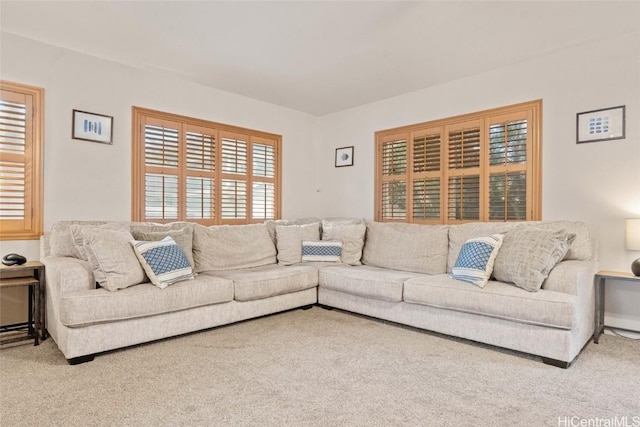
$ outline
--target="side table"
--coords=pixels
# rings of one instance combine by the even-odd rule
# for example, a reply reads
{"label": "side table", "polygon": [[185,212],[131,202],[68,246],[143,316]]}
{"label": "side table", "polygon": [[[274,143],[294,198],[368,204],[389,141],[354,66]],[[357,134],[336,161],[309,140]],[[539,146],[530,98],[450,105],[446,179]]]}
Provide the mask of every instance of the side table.
{"label": "side table", "polygon": [[594,343],[598,344],[599,337],[604,330],[604,314],[605,292],[605,284],[607,279],[611,279],[634,282],[640,286],[640,277],[635,276],[631,273],[610,271],[600,271],[595,274],[594,282],[595,288],[595,326],[593,338]]}
{"label": "side table", "polygon": [[46,339],[45,324],[45,282],[46,278],[44,265],[38,261],[29,261],[22,265],[7,266],[0,264],[0,288],[20,287],[24,286],[28,286],[28,332],[27,336],[21,337],[16,337],[0,341],[0,345],[29,339],[34,339],[34,345],[39,345],[40,339]]}

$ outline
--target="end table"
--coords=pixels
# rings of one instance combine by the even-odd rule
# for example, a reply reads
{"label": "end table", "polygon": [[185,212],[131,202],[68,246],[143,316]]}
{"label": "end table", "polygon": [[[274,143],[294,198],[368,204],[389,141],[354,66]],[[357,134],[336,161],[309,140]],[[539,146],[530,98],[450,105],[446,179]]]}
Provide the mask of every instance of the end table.
{"label": "end table", "polygon": [[[0,264],[0,289],[28,286],[28,334],[23,337],[16,337],[0,341],[0,345],[29,339],[34,339],[34,345],[39,345],[40,339],[46,339],[45,322],[45,266],[38,261],[29,261],[22,265],[7,266]],[[0,327],[0,332],[6,332],[5,328]]]}
{"label": "end table", "polygon": [[604,313],[605,291],[606,279],[612,279],[624,281],[630,281],[640,285],[640,277],[635,276],[631,273],[610,271],[600,271],[595,274],[594,282],[595,286],[595,326],[593,338],[594,343],[598,344],[599,337],[604,330]]}

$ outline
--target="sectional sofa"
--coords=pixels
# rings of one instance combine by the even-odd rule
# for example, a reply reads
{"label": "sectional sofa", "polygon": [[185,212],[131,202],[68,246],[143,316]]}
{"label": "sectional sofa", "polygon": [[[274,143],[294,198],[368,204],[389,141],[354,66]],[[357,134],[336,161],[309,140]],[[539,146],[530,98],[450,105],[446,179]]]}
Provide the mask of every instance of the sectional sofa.
{"label": "sectional sofa", "polygon": [[[67,221],[55,223],[41,240],[42,261],[46,267],[47,330],[71,365],[89,361],[98,353],[227,324],[295,308],[308,308],[316,304],[540,356],[547,363],[567,368],[592,336],[594,327],[594,296],[593,279],[598,262],[588,226],[580,222],[472,223],[451,226],[366,222],[362,219],[307,220],[269,221],[263,224],[206,227],[181,221],[164,225],[144,223]],[[130,242],[162,241],[178,245],[188,261],[187,278],[161,287],[148,282],[154,273],[148,270]],[[493,250],[485,279],[469,276],[464,263],[473,242],[499,235],[500,246]]]}

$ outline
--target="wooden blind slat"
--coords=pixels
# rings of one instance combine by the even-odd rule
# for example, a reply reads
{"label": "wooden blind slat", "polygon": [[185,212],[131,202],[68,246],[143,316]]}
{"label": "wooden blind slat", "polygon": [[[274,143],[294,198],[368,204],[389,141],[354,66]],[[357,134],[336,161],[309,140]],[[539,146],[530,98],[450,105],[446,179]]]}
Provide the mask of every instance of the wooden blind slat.
{"label": "wooden blind slat", "polygon": [[449,169],[458,169],[474,167],[479,167],[480,163],[480,128],[472,128],[470,129],[462,129],[449,132],[448,139],[448,165]]}
{"label": "wooden blind slat", "polygon": [[480,216],[480,180],[479,176],[463,176],[459,177],[453,177],[449,178],[448,187],[448,218],[452,220],[479,220]]}
{"label": "wooden blind slat", "polygon": [[26,125],[27,121],[26,112],[26,104],[2,99],[0,99],[0,153],[15,153],[24,154],[26,146],[27,130]]}
{"label": "wooden blind slat", "polygon": [[208,133],[203,133],[191,130],[192,131],[187,130],[185,137],[186,143],[186,168],[192,170],[208,171],[213,172],[215,168],[216,143],[215,138],[215,130],[213,130]]}
{"label": "wooden blind slat", "polygon": [[221,168],[223,173],[238,174],[243,175],[247,173],[247,140],[234,139],[227,137],[222,137],[222,164]]}
{"label": "wooden blind slat", "polygon": [[253,176],[275,178],[276,160],[275,146],[271,145],[257,143],[253,143]]}
{"label": "wooden blind slat", "polygon": [[412,213],[415,220],[419,220],[436,219],[440,218],[440,209],[441,205],[440,200],[440,178],[426,178],[426,179],[413,180],[413,209]]}
{"label": "wooden blind slat", "polygon": [[147,219],[178,219],[178,177],[174,175],[145,174],[145,215]]}
{"label": "wooden blind slat", "polygon": [[526,171],[501,174],[491,174],[489,180],[489,220],[511,221],[526,220]]}
{"label": "wooden blind slat", "polygon": [[187,176],[186,181],[186,213],[187,219],[211,219],[215,217],[215,183],[213,178]]}
{"label": "wooden blind slat", "polygon": [[246,181],[223,179],[221,182],[221,217],[224,219],[245,219],[247,216],[247,188]]}
{"label": "wooden blind slat", "polygon": [[440,170],[441,134],[430,134],[417,137],[413,139],[413,172],[427,172]]}
{"label": "wooden blind slat", "polygon": [[26,167],[24,162],[20,163],[15,163],[0,161],[0,219],[5,220],[23,220],[25,217],[25,198],[27,183]]}
{"label": "wooden blind slat", "polygon": [[527,119],[491,124],[489,130],[489,163],[492,165],[517,164],[521,164],[526,162],[527,148]]}
{"label": "wooden blind slat", "polygon": [[384,219],[389,220],[406,219],[406,181],[391,181],[389,182],[384,182],[382,186],[382,210],[381,214]]}
{"label": "wooden blind slat", "polygon": [[253,182],[252,201],[252,219],[274,219],[276,214],[275,205],[276,200],[275,197],[275,184],[269,183]]}
{"label": "wooden blind slat", "polygon": [[385,142],[382,147],[382,169],[384,175],[401,175],[406,173],[407,169],[407,140],[397,140],[395,141]]}
{"label": "wooden blind slat", "polygon": [[176,168],[178,167],[179,149],[179,129],[176,127],[168,127],[146,124],[144,129],[145,145],[145,165],[150,166],[158,166]]}

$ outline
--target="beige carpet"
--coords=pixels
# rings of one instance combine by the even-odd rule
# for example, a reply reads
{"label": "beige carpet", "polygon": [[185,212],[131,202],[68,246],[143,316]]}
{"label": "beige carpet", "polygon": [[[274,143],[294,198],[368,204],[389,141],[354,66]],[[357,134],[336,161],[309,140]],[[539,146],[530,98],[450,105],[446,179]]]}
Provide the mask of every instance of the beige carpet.
{"label": "beige carpet", "polygon": [[307,311],[298,310],[101,355],[91,363],[70,367],[51,339],[36,347],[24,344],[0,350],[0,426],[105,426],[350,425],[491,426],[559,426],[558,419],[626,419],[640,423],[640,342],[608,335],[602,337],[599,345],[589,344],[571,368],[566,370],[545,365],[537,358],[388,324],[337,311],[327,311],[317,307]]}

